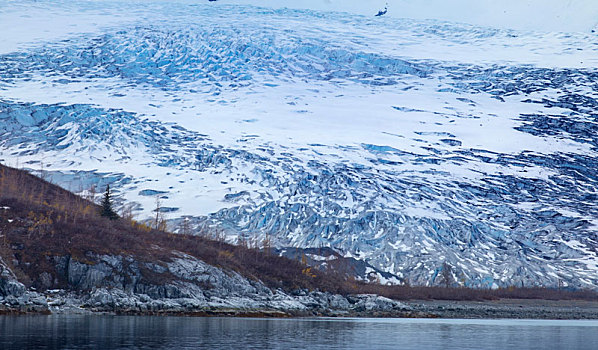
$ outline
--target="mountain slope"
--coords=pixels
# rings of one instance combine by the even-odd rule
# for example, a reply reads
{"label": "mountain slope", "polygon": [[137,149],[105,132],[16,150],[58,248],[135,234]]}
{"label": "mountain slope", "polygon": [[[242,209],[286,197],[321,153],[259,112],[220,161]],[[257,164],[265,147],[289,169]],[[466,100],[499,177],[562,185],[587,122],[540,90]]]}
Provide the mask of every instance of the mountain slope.
{"label": "mountain slope", "polygon": [[0,230],[2,241],[0,248],[0,312],[65,312],[108,311],[120,313],[165,314],[169,313],[202,315],[219,314],[282,316],[290,314],[346,314],[355,311],[402,313],[410,308],[392,300],[375,296],[353,296],[350,300],[338,294],[329,293],[342,291],[345,296],[350,287],[339,275],[311,269],[297,261],[279,257],[268,253],[193,236],[167,234],[126,219],[111,220],[100,216],[97,206],[56,186],[22,171],[0,165]]}
{"label": "mountain slope", "polygon": [[[331,248],[344,257],[363,260],[375,268],[412,284],[437,285],[443,264],[451,266],[455,284],[477,287],[559,285],[581,288],[598,287],[598,240],[596,120],[598,66],[595,35],[579,33],[531,32],[504,30],[428,20],[412,20],[290,9],[153,1],[143,5],[118,1],[99,5],[94,2],[54,4],[47,17],[77,12],[71,31],[56,30],[40,44],[26,35],[0,56],[0,156],[6,163],[23,165],[77,193],[89,194],[89,189],[110,183],[122,201],[134,202],[139,220],[153,216],[157,195],[173,230],[178,231],[186,216],[196,233],[217,229],[229,242],[270,240],[276,248]],[[29,5],[3,5],[2,14],[7,17],[27,11]],[[81,22],[94,17],[93,29]],[[118,12],[121,24],[113,23]]]}

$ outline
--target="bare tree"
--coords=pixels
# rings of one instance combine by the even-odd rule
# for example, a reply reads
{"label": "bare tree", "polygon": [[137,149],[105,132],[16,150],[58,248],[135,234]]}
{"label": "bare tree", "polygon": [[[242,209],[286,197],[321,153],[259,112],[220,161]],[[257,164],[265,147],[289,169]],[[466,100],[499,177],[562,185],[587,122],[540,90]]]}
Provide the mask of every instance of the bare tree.
{"label": "bare tree", "polygon": [[39,177],[44,180],[46,180],[46,175],[44,169],[44,164],[43,159],[39,162],[40,166],[40,171],[39,169],[40,174]]}
{"label": "bare tree", "polygon": [[127,203],[123,205],[121,209],[121,217],[126,220],[129,221],[133,220],[134,218],[133,209],[134,205],[131,203]]}
{"label": "bare tree", "polygon": [[96,187],[95,185],[91,185],[89,189],[88,191],[87,189],[85,196],[83,197],[93,203],[95,203],[96,191]]}
{"label": "bare tree", "polygon": [[452,285],[454,281],[452,272],[452,268],[448,263],[444,262],[443,261],[442,267],[440,272],[441,284],[444,284],[446,288],[450,287]]}
{"label": "bare tree", "polygon": [[190,220],[188,217],[184,217],[183,222],[183,234],[187,235],[191,234],[191,227]]}
{"label": "bare tree", "polygon": [[166,226],[166,222],[162,208],[160,199],[160,195],[156,196],[156,206],[155,210],[156,214],[154,224],[156,230],[165,231],[167,227]]}
{"label": "bare tree", "polygon": [[159,195],[157,195],[155,201],[155,208],[154,210],[156,214],[155,215],[154,226],[157,230],[159,224],[161,207],[161,203]]}
{"label": "bare tree", "polygon": [[270,236],[267,233],[262,243],[263,247],[263,250],[266,255],[270,255],[272,246],[272,244]]}

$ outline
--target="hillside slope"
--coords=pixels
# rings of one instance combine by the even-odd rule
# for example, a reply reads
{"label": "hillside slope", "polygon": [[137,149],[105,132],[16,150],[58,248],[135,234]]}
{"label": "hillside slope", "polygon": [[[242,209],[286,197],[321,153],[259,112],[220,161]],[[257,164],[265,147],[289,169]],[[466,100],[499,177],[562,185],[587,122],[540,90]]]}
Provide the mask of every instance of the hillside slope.
{"label": "hillside slope", "polygon": [[297,261],[279,257],[268,253],[193,236],[167,234],[126,219],[110,220],[100,216],[97,206],[54,185],[21,171],[0,165],[0,307],[0,311],[50,311],[54,312],[111,311],[122,313],[162,313],[283,315],[287,313],[346,313],[352,311],[364,311],[363,303],[373,303],[369,311],[398,312],[407,311],[407,307],[385,298],[366,296],[349,299],[334,293],[342,291],[346,294],[347,286],[341,277],[312,269]]}
{"label": "hillside slope", "polygon": [[[461,288],[435,288],[381,285],[376,283],[364,284],[333,271],[325,271],[304,265],[306,255],[337,254],[337,271],[343,271],[340,256],[332,250],[318,252],[311,250],[288,252],[293,259],[278,257],[267,245],[258,250],[194,236],[171,234],[154,230],[142,224],[123,218],[114,221],[100,216],[96,205],[43,180],[22,171],[0,165],[0,312],[33,312],[54,313],[107,312],[141,314],[235,315],[268,316],[306,315],[435,317],[441,315],[425,304],[412,306],[395,301],[412,299],[473,300],[519,299],[586,300],[592,305],[598,298],[598,294],[587,290],[575,291],[532,288],[522,289],[478,290]],[[446,314],[451,317],[482,317],[487,314],[484,306]],[[594,310],[576,315],[569,304],[563,304],[559,312],[567,318],[594,317]],[[507,309],[499,311],[506,317],[522,317],[518,309]],[[550,311],[531,310],[532,317],[552,317]]]}

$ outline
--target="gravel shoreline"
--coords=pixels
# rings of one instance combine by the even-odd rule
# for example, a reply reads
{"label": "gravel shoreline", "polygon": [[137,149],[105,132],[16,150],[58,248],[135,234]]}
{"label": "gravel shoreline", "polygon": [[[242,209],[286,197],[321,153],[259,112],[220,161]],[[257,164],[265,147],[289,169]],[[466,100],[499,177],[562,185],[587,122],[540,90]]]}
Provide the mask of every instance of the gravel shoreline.
{"label": "gravel shoreline", "polygon": [[450,301],[426,300],[406,301],[400,302],[404,307],[399,309],[373,310],[325,310],[321,309],[307,310],[255,309],[213,308],[203,308],[199,310],[177,311],[173,310],[147,311],[137,311],[129,309],[102,310],[91,308],[69,308],[52,310],[29,308],[23,309],[0,307],[0,315],[51,314],[94,314],[174,316],[209,317],[246,317],[269,318],[308,317],[325,317],[392,318],[434,318],[457,319],[528,319],[581,320],[598,320],[598,301],[569,300],[565,301],[514,299],[502,299],[491,301]]}
{"label": "gravel shoreline", "polygon": [[598,320],[598,301],[566,300],[557,300],[502,299],[493,301],[413,301],[405,302],[415,311],[427,314],[431,317],[446,318],[489,319],[503,318],[514,319],[587,319]]}

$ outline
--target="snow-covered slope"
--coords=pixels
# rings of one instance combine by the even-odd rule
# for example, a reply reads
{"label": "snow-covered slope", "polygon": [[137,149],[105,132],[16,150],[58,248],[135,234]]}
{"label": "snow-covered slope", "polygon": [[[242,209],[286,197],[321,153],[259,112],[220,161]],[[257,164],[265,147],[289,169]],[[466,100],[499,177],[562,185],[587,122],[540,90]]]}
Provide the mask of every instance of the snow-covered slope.
{"label": "snow-covered slope", "polygon": [[572,31],[589,32],[598,22],[598,3],[593,0],[435,0],[257,0],[218,0],[223,3],[230,4],[259,5],[277,8],[305,9],[323,11],[340,11],[367,16],[371,16],[387,9],[385,16],[399,18],[424,19],[433,19],[506,29],[546,31]]}
{"label": "snow-covered slope", "polygon": [[[0,34],[6,44],[0,54],[0,159],[8,164],[28,167],[77,192],[112,182],[121,199],[139,204],[138,218],[151,216],[157,195],[175,230],[184,215],[190,217],[192,226],[226,234],[229,240],[270,237],[278,247],[333,247],[344,255],[366,260],[375,267],[420,284],[434,284],[444,261],[451,266],[458,283],[476,286],[559,284],[596,288],[598,284],[597,128],[598,93],[598,37],[591,33],[524,32],[437,21],[310,10],[231,5],[226,1],[211,2],[171,1],[41,2],[3,2],[0,6],[0,23],[12,30]],[[36,27],[22,25],[41,19]]]}

